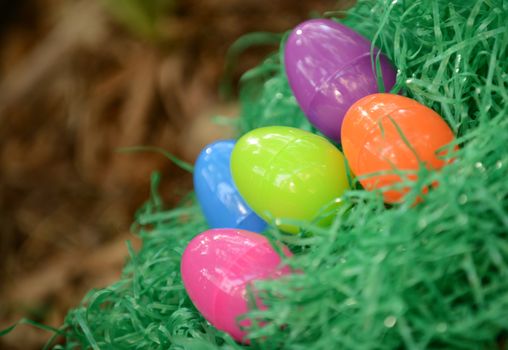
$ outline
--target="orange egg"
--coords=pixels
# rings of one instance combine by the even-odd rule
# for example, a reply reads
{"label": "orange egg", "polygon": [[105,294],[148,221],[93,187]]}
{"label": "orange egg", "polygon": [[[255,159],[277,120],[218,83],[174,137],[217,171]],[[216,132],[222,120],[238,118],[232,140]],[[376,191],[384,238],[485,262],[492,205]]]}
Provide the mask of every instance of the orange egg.
{"label": "orange egg", "polygon": [[[429,169],[437,170],[447,164],[443,157],[442,148],[454,140],[454,134],[448,125],[436,112],[412,99],[398,95],[380,93],[367,96],[357,101],[347,112],[343,122],[341,134],[343,150],[352,171],[357,177],[380,172],[392,172],[365,177],[359,180],[366,190],[381,189],[401,182],[401,177],[393,172],[399,171],[417,171],[422,163]],[[391,203],[400,202],[408,189],[383,189],[384,202]],[[407,175],[410,180],[416,180],[416,173]]]}

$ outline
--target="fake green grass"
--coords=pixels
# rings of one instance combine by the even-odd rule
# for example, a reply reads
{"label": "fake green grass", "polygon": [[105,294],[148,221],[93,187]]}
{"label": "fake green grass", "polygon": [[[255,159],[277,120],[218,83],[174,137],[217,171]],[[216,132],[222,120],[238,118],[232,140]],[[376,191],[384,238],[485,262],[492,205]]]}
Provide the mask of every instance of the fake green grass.
{"label": "fake green grass", "polygon": [[[264,327],[253,326],[249,334],[252,349],[422,349],[426,348],[497,349],[506,339],[508,328],[508,180],[508,2],[500,0],[460,1],[360,1],[341,21],[372,39],[398,68],[397,83],[394,89],[425,104],[440,113],[458,135],[459,151],[454,162],[438,173],[422,169],[406,203],[413,203],[423,187],[437,181],[439,186],[431,190],[418,205],[403,204],[386,208],[379,194],[356,189],[345,194],[343,210],[328,230],[307,224],[304,229],[312,235],[287,236],[270,227],[268,237],[286,242],[296,254],[288,263],[300,272],[278,281],[262,282],[255,284],[269,310],[250,312],[251,319],[267,322]],[[189,300],[181,282],[179,271],[181,255],[189,239],[207,228],[192,195],[177,209],[166,210],[156,190],[158,179],[155,175],[151,198],[138,212],[133,228],[144,242],[139,253],[132,250],[120,281],[105,289],[91,291],[79,307],[70,311],[61,330],[66,342],[53,349],[242,349],[228,335],[216,330],[205,321]],[[263,125],[290,125],[312,130],[296,103],[288,87],[279,51],[242,78],[240,133]]]}

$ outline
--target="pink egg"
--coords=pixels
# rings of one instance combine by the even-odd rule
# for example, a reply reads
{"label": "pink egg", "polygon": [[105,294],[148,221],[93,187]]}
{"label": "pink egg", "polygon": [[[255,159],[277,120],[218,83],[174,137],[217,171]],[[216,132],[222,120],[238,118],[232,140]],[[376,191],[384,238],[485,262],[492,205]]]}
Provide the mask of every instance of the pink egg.
{"label": "pink egg", "polygon": [[[255,280],[263,280],[277,278],[290,272],[289,266],[281,266],[281,258],[271,245],[267,238],[259,234],[244,230],[236,229],[212,229],[202,233],[194,238],[188,245],[183,254],[181,264],[181,273],[184,286],[190,298],[196,307],[209,322],[218,329],[227,332],[237,341],[242,341],[246,333],[239,328],[250,324],[248,320],[238,321],[238,317],[248,312],[248,299],[246,287]],[[283,251],[286,256],[292,256],[291,252],[286,247],[282,246]],[[258,307],[264,307],[258,300]]]}

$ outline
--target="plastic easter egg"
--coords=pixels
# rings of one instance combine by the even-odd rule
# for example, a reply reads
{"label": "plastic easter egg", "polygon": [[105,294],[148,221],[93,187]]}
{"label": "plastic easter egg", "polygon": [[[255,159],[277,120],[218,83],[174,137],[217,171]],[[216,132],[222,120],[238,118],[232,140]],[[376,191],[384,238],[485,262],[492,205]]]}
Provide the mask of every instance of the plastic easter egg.
{"label": "plastic easter egg", "polygon": [[[239,327],[249,325],[249,320],[238,321],[238,317],[248,312],[248,299],[246,287],[256,280],[274,279],[291,272],[288,266],[281,266],[281,259],[268,240],[262,235],[248,231],[235,229],[213,229],[204,232],[194,238],[188,245],[183,254],[181,264],[181,274],[184,286],[194,305],[209,322],[218,329],[227,332],[236,340],[242,341],[245,334]],[[290,251],[282,245],[282,250],[286,256],[291,256]],[[257,299],[258,307],[264,307]]]}
{"label": "plastic easter egg", "polygon": [[232,179],[230,168],[230,158],[236,141],[230,140],[223,140],[211,144],[205,147],[199,155],[195,164],[193,179],[196,195],[201,208],[208,223],[211,228],[239,228],[249,230],[256,232],[262,232],[266,226],[266,222],[253,212],[240,195]]}
{"label": "plastic easter egg", "polygon": [[298,227],[291,225],[281,225],[277,223],[277,219],[294,219],[302,221],[310,221],[315,219],[320,213],[324,207],[335,202],[349,186],[346,169],[345,160],[342,154],[336,147],[323,137],[295,128],[280,126],[272,126],[253,130],[241,137],[236,144],[232,154],[231,165],[233,178],[241,195],[255,212],[266,220],[274,219],[282,230],[292,233],[298,232]]}
{"label": "plastic easter egg", "polygon": [[[373,94],[356,102],[347,113],[342,128],[342,144],[345,155],[354,174],[360,176],[383,171],[392,173],[370,176],[360,180],[361,184],[369,190],[395,185],[402,180],[399,175],[393,173],[393,170],[412,171],[418,170],[421,162],[429,169],[439,169],[447,163],[438,151],[454,140],[454,134],[448,125],[436,112],[412,99],[394,94]],[[407,189],[383,191],[385,203],[393,203],[401,201]],[[415,179],[417,175],[411,174],[408,178]]]}
{"label": "plastic easter egg", "polygon": [[[284,60],[288,81],[297,101],[311,123],[325,135],[336,142],[340,142],[341,128],[342,121],[346,112],[352,104],[362,97],[379,92],[377,77],[374,61],[378,52],[376,48],[371,56],[371,43],[359,34],[344,25],[328,19],[313,19],[302,23],[293,29],[286,43]],[[385,91],[390,91],[395,82],[396,72],[386,57],[381,54],[379,60]]]}

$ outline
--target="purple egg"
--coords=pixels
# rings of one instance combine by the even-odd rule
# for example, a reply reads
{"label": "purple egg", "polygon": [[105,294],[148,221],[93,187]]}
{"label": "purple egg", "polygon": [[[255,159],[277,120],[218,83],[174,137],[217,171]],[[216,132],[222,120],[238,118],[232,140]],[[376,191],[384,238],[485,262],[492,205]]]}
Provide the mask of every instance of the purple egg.
{"label": "purple egg", "polygon": [[[340,142],[341,127],[344,116],[351,105],[362,97],[379,92],[376,71],[371,58],[371,42],[366,39],[351,29],[335,21],[324,19],[313,19],[300,24],[291,32],[285,47],[285,68],[291,88],[300,106],[311,123],[325,135],[336,142]],[[385,91],[389,91],[395,83],[396,74],[395,70],[387,58],[381,54],[380,62]],[[375,49],[374,55],[379,51]]]}

